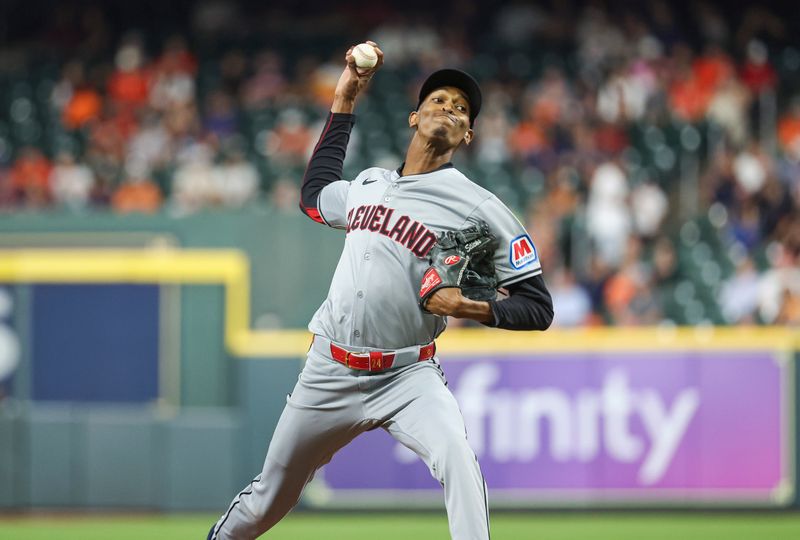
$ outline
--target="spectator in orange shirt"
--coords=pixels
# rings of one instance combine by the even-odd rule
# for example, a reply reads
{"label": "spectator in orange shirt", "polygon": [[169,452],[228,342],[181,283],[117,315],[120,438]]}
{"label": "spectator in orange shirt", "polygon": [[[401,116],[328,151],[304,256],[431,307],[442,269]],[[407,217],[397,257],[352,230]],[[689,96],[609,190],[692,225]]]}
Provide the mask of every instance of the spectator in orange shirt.
{"label": "spectator in orange shirt", "polygon": [[730,59],[720,46],[713,44],[709,44],[703,54],[693,62],[692,67],[694,78],[703,93],[713,93],[719,84],[729,79],[735,72],[733,64]]}
{"label": "spectator in orange shirt", "polygon": [[514,156],[521,160],[526,160],[540,151],[549,143],[547,136],[542,130],[539,125],[531,120],[524,120],[515,126],[511,131],[509,135],[509,145]]}
{"label": "spectator in orange shirt", "polygon": [[308,127],[304,113],[298,109],[286,108],[279,114],[275,128],[271,130],[266,138],[262,152],[275,162],[286,165],[298,165],[306,162],[313,140],[313,135]]}
{"label": "spectator in orange shirt", "polygon": [[784,151],[796,160],[800,160],[800,97],[795,97],[792,102],[788,112],[780,119],[778,126],[778,139]]}
{"label": "spectator in orange shirt", "polygon": [[620,268],[606,283],[603,291],[605,303],[612,321],[616,325],[629,325],[654,324],[660,317],[660,311],[651,290],[651,275],[639,260],[641,245],[640,241],[635,237],[631,237],[628,243],[626,255]]}
{"label": "spectator in orange shirt", "polygon": [[133,177],[129,177],[124,181],[114,193],[111,199],[111,205],[114,210],[119,213],[131,213],[135,212],[148,213],[156,213],[161,206],[163,199],[160,191],[157,185],[147,178]]}
{"label": "spectator in orange shirt", "polygon": [[88,85],[82,85],[75,89],[63,112],[62,118],[64,125],[67,129],[74,130],[80,128],[90,121],[98,118],[101,112],[103,103],[100,95],[95,89]]}
{"label": "spectator in orange shirt", "polygon": [[25,206],[34,207],[42,207],[49,204],[51,197],[49,178],[52,166],[49,161],[38,148],[30,147],[24,147],[12,168],[10,174],[10,183],[16,200],[22,202]]}
{"label": "spectator in orange shirt", "polygon": [[60,112],[63,124],[68,129],[72,130],[80,128],[87,122],[99,116],[102,108],[102,98],[93,85],[89,84],[86,79],[84,64],[78,60],[71,60],[64,65],[61,78],[55,85],[51,94],[50,99],[52,106]]}
{"label": "spectator in orange shirt", "polygon": [[669,97],[670,107],[675,115],[680,118],[687,121],[694,122],[700,120],[704,115],[711,99],[713,95],[712,91],[702,85],[694,76],[691,70],[682,69],[678,74],[676,79],[669,88]]}
{"label": "spectator in orange shirt", "polygon": [[703,118],[718,86],[735,74],[730,60],[721,48],[715,45],[710,45],[701,57],[691,60],[691,52],[685,45],[677,46],[674,56],[677,62],[676,71],[676,76],[669,89],[670,104],[673,111],[679,118],[691,122],[698,121]]}

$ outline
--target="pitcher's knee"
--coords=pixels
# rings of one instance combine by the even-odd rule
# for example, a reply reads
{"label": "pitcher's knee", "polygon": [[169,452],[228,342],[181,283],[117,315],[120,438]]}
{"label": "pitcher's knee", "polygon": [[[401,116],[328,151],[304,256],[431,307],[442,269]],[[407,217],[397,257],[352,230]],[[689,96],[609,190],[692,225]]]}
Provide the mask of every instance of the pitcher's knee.
{"label": "pitcher's knee", "polygon": [[236,530],[240,528],[247,531],[245,537],[254,538],[270,529],[276,524],[297,504],[305,482],[305,477],[300,474],[293,475],[282,465],[268,458],[260,478],[240,494],[238,502],[230,509],[231,518],[226,525],[226,529]]}
{"label": "pitcher's knee", "polygon": [[446,475],[450,470],[463,472],[473,468],[477,469],[478,465],[475,453],[463,436],[454,438],[434,452],[432,462],[434,470],[439,473],[434,475],[441,481],[441,476]]}

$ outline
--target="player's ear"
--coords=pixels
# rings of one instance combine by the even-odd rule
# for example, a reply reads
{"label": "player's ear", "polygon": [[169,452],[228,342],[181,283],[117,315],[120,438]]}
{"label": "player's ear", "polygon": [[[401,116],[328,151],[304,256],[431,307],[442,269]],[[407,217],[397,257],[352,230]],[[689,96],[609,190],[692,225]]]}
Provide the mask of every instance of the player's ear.
{"label": "player's ear", "polygon": [[466,144],[469,145],[472,141],[474,137],[474,132],[472,129],[468,129],[465,134],[463,139]]}
{"label": "player's ear", "polygon": [[414,128],[418,126],[419,119],[419,115],[417,111],[412,111],[409,115],[408,122],[410,127]]}

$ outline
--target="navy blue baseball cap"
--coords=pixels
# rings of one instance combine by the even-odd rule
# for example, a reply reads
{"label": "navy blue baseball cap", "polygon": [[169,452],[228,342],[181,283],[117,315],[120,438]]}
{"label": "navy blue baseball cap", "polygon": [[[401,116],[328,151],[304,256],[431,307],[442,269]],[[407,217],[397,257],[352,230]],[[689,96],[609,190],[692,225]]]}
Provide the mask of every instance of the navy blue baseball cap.
{"label": "navy blue baseball cap", "polygon": [[465,72],[455,69],[441,69],[431,74],[425,81],[420,90],[417,108],[418,110],[423,101],[430,93],[439,88],[448,86],[458,88],[464,92],[469,102],[470,107],[470,125],[471,127],[480,110],[482,102],[482,95],[477,81],[471,76]]}

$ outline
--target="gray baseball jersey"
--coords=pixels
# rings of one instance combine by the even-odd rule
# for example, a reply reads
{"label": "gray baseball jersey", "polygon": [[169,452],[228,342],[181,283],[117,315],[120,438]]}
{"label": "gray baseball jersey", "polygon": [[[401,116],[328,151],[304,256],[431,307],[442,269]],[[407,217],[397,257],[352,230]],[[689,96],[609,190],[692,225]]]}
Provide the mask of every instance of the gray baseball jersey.
{"label": "gray baseball jersey", "polygon": [[329,184],[321,191],[318,206],[322,219],[330,226],[347,230],[345,246],[334,275],[328,296],[309,324],[310,331],[344,345],[385,349],[394,349],[432,342],[446,327],[446,318],[425,313],[417,305],[421,279],[428,267],[427,255],[440,232],[460,229],[479,219],[486,221],[500,242],[494,258],[499,284],[505,286],[541,273],[541,267],[534,244],[525,229],[513,214],[496,196],[471,181],[451,165],[419,175],[402,176],[395,170],[372,168],[365,170],[352,182],[340,181]]}

